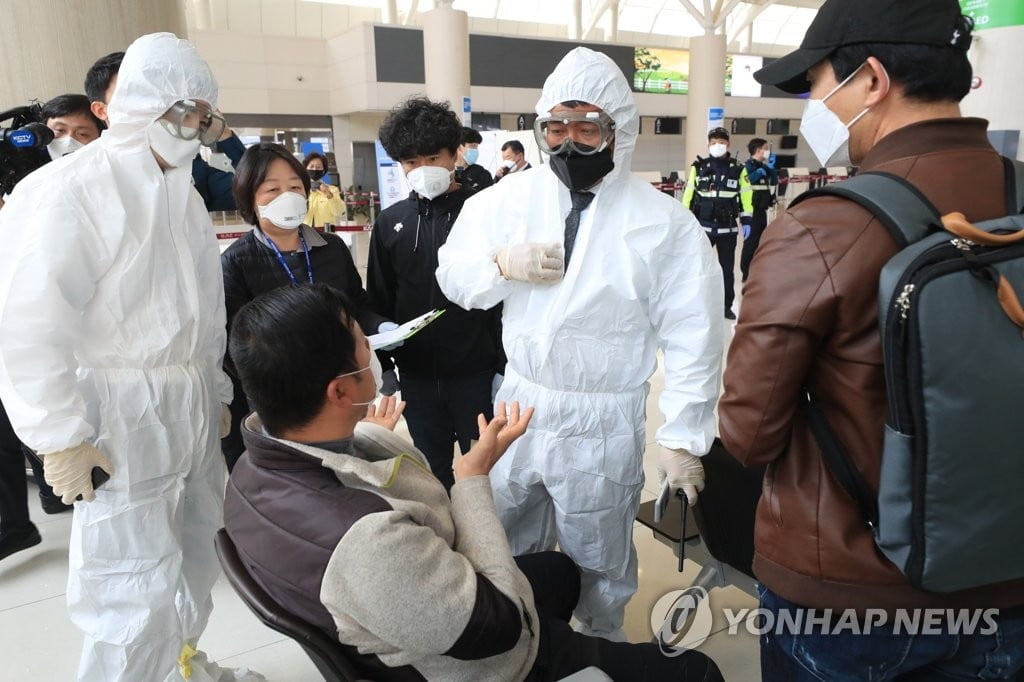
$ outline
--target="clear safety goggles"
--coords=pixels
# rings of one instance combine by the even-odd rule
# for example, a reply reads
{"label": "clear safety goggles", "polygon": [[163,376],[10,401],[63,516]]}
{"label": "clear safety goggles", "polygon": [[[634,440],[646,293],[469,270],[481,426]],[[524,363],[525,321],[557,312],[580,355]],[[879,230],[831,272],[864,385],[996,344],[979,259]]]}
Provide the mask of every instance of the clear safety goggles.
{"label": "clear safety goggles", "polygon": [[183,140],[193,140],[198,138],[203,145],[211,146],[218,141],[227,126],[225,119],[211,109],[208,105],[192,100],[180,100],[173,105],[158,121],[173,135]]}
{"label": "clear safety goggles", "polygon": [[535,138],[541,151],[550,154],[556,154],[568,149],[582,155],[593,155],[606,149],[614,140],[615,124],[612,118],[604,112],[588,112],[584,113],[562,113],[538,117],[534,125]]}

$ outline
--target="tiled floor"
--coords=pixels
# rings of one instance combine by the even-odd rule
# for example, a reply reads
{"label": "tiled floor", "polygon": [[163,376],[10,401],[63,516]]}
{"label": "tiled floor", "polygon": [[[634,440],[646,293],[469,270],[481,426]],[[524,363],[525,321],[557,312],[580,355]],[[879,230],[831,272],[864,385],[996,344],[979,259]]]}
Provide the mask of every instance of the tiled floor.
{"label": "tiled floor", "polygon": [[[0,678],[0,682],[28,681],[61,682],[74,679],[82,638],[67,618],[65,600],[70,514],[49,517],[42,512],[34,485],[29,486],[32,516],[43,537],[43,544],[0,561]],[[299,646],[257,622],[222,577],[214,589],[215,609],[200,646],[211,658],[227,666],[244,666],[263,673],[272,682],[304,682],[322,679]],[[632,642],[652,641],[651,609],[661,596],[690,585],[700,568],[689,559],[682,574],[676,573],[676,558],[670,548],[654,539],[650,530],[637,525],[634,536],[639,556],[639,590],[627,608],[625,632]],[[756,606],[756,599],[732,586],[710,591],[712,617],[711,636],[698,648],[716,660],[728,682],[752,682],[760,678],[757,638],[746,633],[729,635],[722,610]],[[648,411],[645,499],[653,499],[658,487],[654,433],[663,421],[656,404],[664,381],[660,368],[653,379]]]}

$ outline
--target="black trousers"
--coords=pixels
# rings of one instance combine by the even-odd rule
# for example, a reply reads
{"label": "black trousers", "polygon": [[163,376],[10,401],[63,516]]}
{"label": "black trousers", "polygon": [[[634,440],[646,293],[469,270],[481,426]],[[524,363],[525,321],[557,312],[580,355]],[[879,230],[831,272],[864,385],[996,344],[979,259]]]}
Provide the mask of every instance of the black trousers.
{"label": "black trousers", "polygon": [[723,272],[724,294],[724,311],[730,310],[733,304],[735,296],[735,278],[734,274],[737,239],[737,233],[714,234],[706,232],[712,246],[716,249],[719,262]]}
{"label": "black trousers", "polygon": [[414,445],[427,457],[432,470],[448,491],[455,482],[452,469],[454,444],[458,443],[461,453],[470,450],[470,441],[479,438],[477,416],[482,413],[490,420],[493,414],[491,391],[494,372],[442,379],[426,379],[409,376],[399,369],[402,398],[407,404],[404,413]]}
{"label": "black trousers", "polygon": [[749,238],[744,239],[742,250],[740,265],[742,276],[742,281],[746,283],[749,273],[749,268],[755,253],[759,245],[760,240],[767,225],[767,210],[755,210],[752,217],[751,230]]}
{"label": "black trousers", "polygon": [[676,657],[665,657],[655,643],[637,644],[611,642],[602,638],[583,635],[572,630],[569,622],[580,593],[580,573],[574,562],[566,555],[556,552],[545,552],[515,557],[517,564],[530,583],[534,593],[535,604],[539,619],[539,646],[536,660],[526,682],[554,682],[588,667],[597,667],[617,682],[679,681],[692,682],[720,682],[723,678],[715,663],[700,652],[688,651]]}
{"label": "black trousers", "polygon": [[25,472],[26,457],[20,441],[14,431],[5,410],[0,404],[0,535],[24,530],[31,527],[27,498],[27,490]]}

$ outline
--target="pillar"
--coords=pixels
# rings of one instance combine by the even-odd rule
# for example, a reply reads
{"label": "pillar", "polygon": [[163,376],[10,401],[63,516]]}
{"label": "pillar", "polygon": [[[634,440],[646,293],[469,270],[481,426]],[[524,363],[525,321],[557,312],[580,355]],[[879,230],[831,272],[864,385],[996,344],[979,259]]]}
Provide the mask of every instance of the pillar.
{"label": "pillar", "polygon": [[426,95],[434,101],[449,101],[453,109],[461,119],[462,107],[462,98],[470,96],[469,29],[468,15],[451,7],[450,0],[442,0],[435,9],[423,14],[423,28]]}
{"label": "pillar", "polygon": [[4,78],[0,80],[0,111],[26,104],[34,98],[44,102],[59,94],[84,92],[84,75],[96,59],[111,52],[125,49],[137,37],[151,32],[169,31],[185,38],[187,32],[183,0],[40,0],[4,3],[3,17],[0,21],[0,62],[3,66]]}
{"label": "pillar", "polygon": [[608,7],[605,19],[606,24],[605,41],[614,43],[618,41],[618,29],[619,7],[620,3],[617,0]]}
{"label": "pillar", "polygon": [[397,0],[385,0],[382,10],[382,23],[387,24],[398,24]]}
{"label": "pillar", "polygon": [[726,50],[727,39],[724,34],[696,36],[690,39],[689,84],[685,139],[686,143],[684,164],[680,167],[687,167],[698,155],[707,156],[708,109],[715,107],[724,107],[725,99]]}
{"label": "pillar", "polygon": [[568,29],[568,37],[572,40],[581,40],[583,31],[582,16],[582,0],[570,0],[570,10],[571,14]]}

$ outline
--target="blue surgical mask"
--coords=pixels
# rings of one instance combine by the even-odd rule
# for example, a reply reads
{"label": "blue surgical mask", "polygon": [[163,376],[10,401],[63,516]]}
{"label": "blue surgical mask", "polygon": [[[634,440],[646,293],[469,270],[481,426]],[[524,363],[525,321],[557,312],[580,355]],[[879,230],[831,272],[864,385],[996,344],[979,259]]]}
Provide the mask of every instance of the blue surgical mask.
{"label": "blue surgical mask", "polygon": [[469,148],[465,153],[464,157],[468,165],[472,165],[476,163],[479,157],[479,150],[474,148]]}

